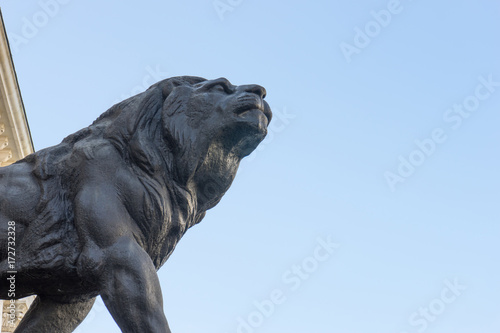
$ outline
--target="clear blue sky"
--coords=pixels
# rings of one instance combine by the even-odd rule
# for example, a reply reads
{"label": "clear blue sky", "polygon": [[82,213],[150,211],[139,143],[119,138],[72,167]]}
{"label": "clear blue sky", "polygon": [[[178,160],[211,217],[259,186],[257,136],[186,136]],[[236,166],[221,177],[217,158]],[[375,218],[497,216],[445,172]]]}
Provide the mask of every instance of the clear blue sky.
{"label": "clear blue sky", "polygon": [[[500,96],[500,2],[487,0],[469,1],[309,1],[220,0],[217,11],[212,0],[123,2],[60,0],[59,8],[42,4],[52,1],[2,1],[2,8],[35,147],[39,149],[59,143],[65,136],[88,125],[115,102],[147,88],[154,81],[176,75],[196,75],[208,78],[227,77],[235,84],[256,83],[266,86],[269,102],[275,113],[271,135],[257,152],[243,163],[234,184],[221,203],[209,212],[203,222],[187,233],[166,265],[159,272],[167,317],[174,333],[406,333],[423,332],[456,333],[498,333],[500,329],[500,204],[499,150]],[[78,332],[120,332],[100,301]],[[330,241],[341,246],[324,249],[318,239]]]}

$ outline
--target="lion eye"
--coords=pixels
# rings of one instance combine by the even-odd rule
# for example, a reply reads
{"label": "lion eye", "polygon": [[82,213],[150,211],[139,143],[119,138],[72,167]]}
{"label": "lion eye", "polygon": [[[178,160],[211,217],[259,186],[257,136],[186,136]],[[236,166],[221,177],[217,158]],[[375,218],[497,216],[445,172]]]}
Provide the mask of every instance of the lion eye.
{"label": "lion eye", "polygon": [[213,88],[212,86],[212,90],[220,91],[221,92],[225,92],[225,90],[223,86],[219,84],[217,86],[216,84]]}
{"label": "lion eye", "polygon": [[215,91],[223,93],[230,93],[230,90],[228,86],[223,83],[222,82],[220,83],[214,84],[211,88],[210,86],[210,91]]}

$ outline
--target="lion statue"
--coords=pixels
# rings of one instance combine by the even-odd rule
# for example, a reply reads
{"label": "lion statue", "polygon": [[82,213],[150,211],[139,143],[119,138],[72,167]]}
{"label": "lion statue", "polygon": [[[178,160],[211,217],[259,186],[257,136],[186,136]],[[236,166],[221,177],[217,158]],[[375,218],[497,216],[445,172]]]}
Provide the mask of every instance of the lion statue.
{"label": "lion statue", "polygon": [[230,187],[242,158],[250,154],[265,137],[272,114],[269,106],[264,100],[267,91],[259,85],[234,86],[225,78],[207,80],[199,77],[183,76],[160,81],[144,92],[114,105],[89,126],[67,137],[60,144],[37,152],[9,166],[0,169],[0,298],[12,300],[32,295],[38,296],[15,332],[28,333],[55,333],[72,332],[88,314],[98,294],[123,332],[165,333],[170,331],[163,309],[162,293],[156,272],[166,261],[185,232],[203,219],[207,210],[215,206]]}

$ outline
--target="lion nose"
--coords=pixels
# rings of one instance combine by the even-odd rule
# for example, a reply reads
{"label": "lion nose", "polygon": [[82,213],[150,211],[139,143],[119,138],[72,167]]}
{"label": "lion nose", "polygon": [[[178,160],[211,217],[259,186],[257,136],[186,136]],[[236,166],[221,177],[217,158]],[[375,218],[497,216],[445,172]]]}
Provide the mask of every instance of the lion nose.
{"label": "lion nose", "polygon": [[266,92],[265,88],[259,85],[246,85],[242,87],[245,92],[253,93],[257,95],[261,98],[263,99],[265,98],[267,93]]}

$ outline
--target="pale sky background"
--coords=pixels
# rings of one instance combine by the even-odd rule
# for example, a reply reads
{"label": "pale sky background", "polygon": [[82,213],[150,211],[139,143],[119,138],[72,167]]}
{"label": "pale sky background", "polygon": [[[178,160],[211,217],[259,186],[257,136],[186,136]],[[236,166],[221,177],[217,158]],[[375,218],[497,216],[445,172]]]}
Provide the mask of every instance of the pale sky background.
{"label": "pale sky background", "polygon": [[[196,75],[212,79],[225,76],[235,84],[257,83],[265,86],[275,115],[269,138],[242,165],[233,185],[219,205],[209,211],[204,221],[187,232],[169,261],[159,271],[166,314],[173,333],[415,333],[500,333],[500,192],[500,130],[500,2],[488,0],[466,1],[350,1],[304,1],[220,0],[232,9],[218,14],[211,0],[173,1],[60,1],[59,8],[42,4],[56,1],[2,1],[1,5],[34,143],[37,150],[59,143],[67,135],[86,126],[117,101],[145,89],[156,80],[179,75]],[[77,332],[120,332],[100,300]],[[409,171],[391,187],[386,179],[387,171],[396,179],[401,158],[421,164]],[[254,302],[268,303],[274,289],[283,294],[272,313],[261,313]],[[314,259],[319,238],[325,240],[329,237],[341,247]],[[378,15],[384,26],[374,22],[373,12],[389,9],[392,16]],[[309,276],[293,274],[292,266],[304,264]],[[463,117],[446,110],[465,102]],[[340,47],[357,47],[357,51],[346,58]],[[428,156],[419,151],[416,141],[427,142]],[[438,143],[428,144],[436,128]],[[366,27],[370,36],[358,36]],[[244,329],[239,318],[249,325]]]}

